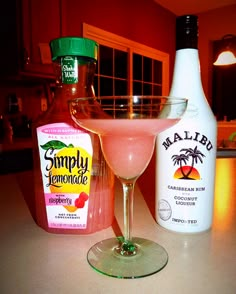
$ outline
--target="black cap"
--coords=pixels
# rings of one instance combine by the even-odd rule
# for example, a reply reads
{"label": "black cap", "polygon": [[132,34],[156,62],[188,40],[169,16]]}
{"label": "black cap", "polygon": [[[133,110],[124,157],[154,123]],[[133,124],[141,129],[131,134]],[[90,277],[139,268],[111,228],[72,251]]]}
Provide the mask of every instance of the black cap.
{"label": "black cap", "polygon": [[198,17],[195,15],[185,15],[177,17],[176,22],[176,50],[181,49],[190,48],[197,49],[198,47]]}

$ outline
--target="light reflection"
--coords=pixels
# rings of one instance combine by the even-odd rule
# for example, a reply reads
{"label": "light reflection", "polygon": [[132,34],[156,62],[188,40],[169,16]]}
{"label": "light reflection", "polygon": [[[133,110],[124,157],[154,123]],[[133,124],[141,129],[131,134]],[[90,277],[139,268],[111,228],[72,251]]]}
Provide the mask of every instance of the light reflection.
{"label": "light reflection", "polygon": [[71,88],[72,94],[75,94],[77,90],[76,87],[73,87]]}
{"label": "light reflection", "polygon": [[134,96],[133,101],[133,103],[138,103],[139,99],[139,97],[138,96]]}
{"label": "light reflection", "polygon": [[232,190],[233,189],[234,173],[235,162],[231,160],[225,159],[219,159],[216,163],[216,180],[215,192],[214,215],[214,224],[216,228],[221,230],[225,230],[229,227],[232,222],[232,214],[233,212],[232,207],[234,200],[232,199],[234,194]]}

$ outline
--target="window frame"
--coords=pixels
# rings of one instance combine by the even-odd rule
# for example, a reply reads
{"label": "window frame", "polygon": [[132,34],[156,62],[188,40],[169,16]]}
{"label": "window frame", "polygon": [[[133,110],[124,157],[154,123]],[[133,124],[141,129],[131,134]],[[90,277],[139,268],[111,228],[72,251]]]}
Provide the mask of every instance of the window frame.
{"label": "window frame", "polygon": [[[102,45],[110,47],[127,52],[130,56],[131,54],[136,53],[162,62],[162,95],[168,95],[169,91],[169,54],[167,53],[153,48],[134,41],[128,39],[107,31],[101,29],[83,22],[83,37],[92,39]],[[133,87],[133,69],[132,58],[130,58],[128,68],[128,90],[130,95],[132,95]]]}

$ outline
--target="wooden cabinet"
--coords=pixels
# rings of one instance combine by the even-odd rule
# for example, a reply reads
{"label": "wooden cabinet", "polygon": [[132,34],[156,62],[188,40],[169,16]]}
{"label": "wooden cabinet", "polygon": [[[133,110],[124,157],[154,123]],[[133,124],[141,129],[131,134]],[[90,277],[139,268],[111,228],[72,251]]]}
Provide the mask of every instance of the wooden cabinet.
{"label": "wooden cabinet", "polygon": [[61,36],[61,0],[8,0],[1,3],[0,18],[0,36],[1,40],[0,53],[0,75],[1,79],[7,78],[18,78],[23,75],[45,77],[54,77],[53,67],[52,67],[49,42],[53,39]]}
{"label": "wooden cabinet", "polygon": [[18,37],[17,24],[17,0],[8,0],[1,2],[0,17],[0,36],[1,40],[0,53],[0,77],[4,76],[15,75],[18,69],[18,54],[19,56],[17,37]]}
{"label": "wooden cabinet", "polygon": [[61,36],[61,15],[60,0],[21,0],[22,30],[22,46],[23,56],[22,73],[36,75],[49,76],[53,76],[53,70],[51,62],[50,50],[49,46],[49,42],[53,39]]}

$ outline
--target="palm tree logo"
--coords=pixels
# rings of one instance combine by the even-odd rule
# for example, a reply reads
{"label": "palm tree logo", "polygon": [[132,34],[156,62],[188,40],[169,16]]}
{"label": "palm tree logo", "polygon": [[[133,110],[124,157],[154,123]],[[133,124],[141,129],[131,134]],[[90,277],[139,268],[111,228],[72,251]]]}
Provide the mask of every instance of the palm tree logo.
{"label": "palm tree logo", "polygon": [[[180,154],[171,156],[174,163],[174,165],[179,165],[180,167],[175,173],[174,177],[179,178],[177,179],[193,180],[200,179],[200,176],[197,170],[194,166],[196,164],[200,161],[200,163],[203,163],[203,157],[205,157],[205,156],[196,146],[194,149],[190,148],[184,148],[180,150]],[[187,165],[187,163],[191,158],[191,166]]]}

